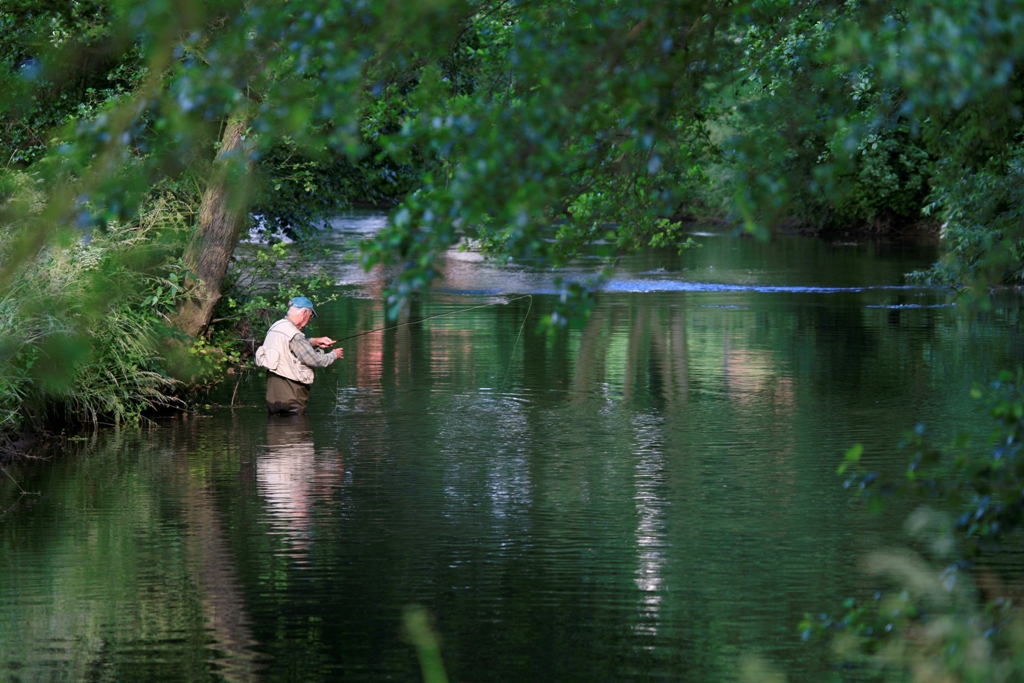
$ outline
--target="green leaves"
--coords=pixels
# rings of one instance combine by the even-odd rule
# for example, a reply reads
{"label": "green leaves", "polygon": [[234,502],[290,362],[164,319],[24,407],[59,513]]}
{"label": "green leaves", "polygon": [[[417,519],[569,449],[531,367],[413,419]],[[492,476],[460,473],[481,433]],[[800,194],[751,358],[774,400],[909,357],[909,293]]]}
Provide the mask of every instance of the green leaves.
{"label": "green leaves", "polygon": [[[1019,666],[1022,622],[1019,610],[1000,585],[994,568],[977,575],[967,571],[980,554],[998,551],[1000,544],[1024,522],[1024,454],[1021,443],[1024,412],[1024,371],[1002,373],[987,391],[974,390],[996,425],[987,445],[978,448],[968,437],[957,437],[946,449],[932,445],[922,424],[906,435],[901,447],[911,455],[903,482],[887,482],[860,470],[863,448],[857,443],[846,452],[839,474],[849,473],[845,485],[854,485],[860,496],[867,498],[869,509],[880,509],[886,496],[898,493],[924,502],[907,520],[907,531],[924,547],[924,554],[901,550],[874,552],[866,559],[865,568],[899,589],[878,591],[872,600],[846,599],[839,615],[805,616],[798,627],[805,638],[829,634],[836,652],[844,661],[882,664],[915,677],[941,676],[961,680],[991,680],[1003,675],[1013,678]],[[964,651],[977,652],[978,656],[962,657]],[[982,566],[999,567],[991,560]]]}
{"label": "green leaves", "polygon": [[[406,160],[415,150],[427,156],[421,190],[409,196],[384,233],[364,245],[365,264],[394,260],[404,264],[407,270],[389,296],[395,305],[430,281],[435,271],[429,252],[448,246],[461,236],[475,240],[497,259],[534,259],[561,266],[585,248],[608,239],[613,244],[596,247],[608,255],[646,245],[668,226],[657,221],[672,214],[705,181],[698,161],[709,147],[702,126],[704,106],[700,86],[717,63],[709,59],[712,47],[728,45],[702,24],[718,20],[724,11],[713,3],[685,9],[644,2],[628,6],[588,2],[566,5],[480,6],[446,56],[419,71],[400,133],[387,136],[387,153]],[[688,52],[674,49],[675,33],[683,20],[701,29],[688,35]],[[498,41],[482,43],[484,36],[498,36]]]}
{"label": "green leaves", "polygon": [[582,282],[562,282],[559,278],[555,283],[560,291],[558,299],[551,312],[541,318],[540,330],[545,332],[550,340],[562,330],[568,327],[579,327],[587,321],[596,303],[595,290],[600,286],[600,278],[592,278]]}
{"label": "green leaves", "polygon": [[[880,229],[916,220],[926,200],[947,213],[954,209],[956,160],[1004,149],[1019,128],[1020,107],[1011,75],[1021,49],[1011,37],[1020,13],[1013,4],[979,5],[973,14],[954,4],[907,2],[883,7],[869,4],[668,2],[474,3],[451,0],[390,6],[335,2],[147,2],[76,3],[74,12],[31,21],[0,40],[1,79],[37,109],[20,111],[0,137],[16,163],[35,163],[45,174],[51,212],[43,224],[99,227],[133,218],[149,187],[167,178],[205,171],[223,120],[242,110],[248,113],[247,151],[259,159],[256,210],[270,228],[299,238],[315,231],[322,215],[357,201],[386,205],[404,201],[385,234],[364,244],[364,263],[397,262],[407,271],[389,294],[396,305],[436,277],[436,256],[460,238],[472,238],[498,259],[537,259],[559,267],[592,246],[610,257],[625,250],[682,243],[670,217],[711,215],[745,225],[753,235],[794,218],[816,226],[873,224]],[[982,238],[967,237],[957,259],[974,262],[980,252],[1023,253],[1013,247],[1013,193],[1007,181],[1002,195],[1009,210],[971,211]],[[41,58],[38,75],[32,68],[37,35],[51,24],[76,28]],[[93,45],[103,45],[104,60],[75,60]],[[989,174],[1004,179],[1010,170],[1002,154]],[[0,18],[16,27],[18,6]],[[986,195],[981,187],[969,191],[980,207]],[[935,73],[956,83],[951,92]]]}
{"label": "green leaves", "polygon": [[867,499],[869,507],[880,507],[888,496],[898,494],[927,500],[940,499],[956,516],[955,523],[967,556],[975,556],[997,546],[1000,539],[1024,523],[1024,374],[1003,373],[987,392],[976,391],[995,425],[986,448],[977,446],[965,435],[956,437],[948,447],[942,448],[931,442],[922,424],[907,434],[900,448],[911,455],[902,482],[884,481],[874,473],[861,471],[860,464],[863,450],[858,443],[848,450],[838,470],[839,475],[847,475],[844,485]]}
{"label": "green leaves", "polygon": [[858,464],[863,453],[863,448],[862,444],[857,443],[847,450],[844,456],[844,461],[837,470],[837,474],[842,475],[852,466],[856,466]]}

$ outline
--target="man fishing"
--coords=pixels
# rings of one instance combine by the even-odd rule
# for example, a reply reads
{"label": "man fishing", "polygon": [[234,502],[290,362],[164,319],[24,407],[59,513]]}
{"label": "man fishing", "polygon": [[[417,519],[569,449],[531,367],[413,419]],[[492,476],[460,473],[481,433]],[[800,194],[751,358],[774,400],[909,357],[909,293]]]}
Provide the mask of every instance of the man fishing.
{"label": "man fishing", "polygon": [[289,301],[289,309],[286,317],[274,323],[270,328],[262,346],[257,349],[255,356],[256,365],[267,369],[266,405],[271,414],[305,414],[314,373],[312,368],[328,366],[344,356],[342,348],[323,351],[337,342],[328,337],[320,337],[307,340],[301,331],[316,314],[309,298],[298,296]]}

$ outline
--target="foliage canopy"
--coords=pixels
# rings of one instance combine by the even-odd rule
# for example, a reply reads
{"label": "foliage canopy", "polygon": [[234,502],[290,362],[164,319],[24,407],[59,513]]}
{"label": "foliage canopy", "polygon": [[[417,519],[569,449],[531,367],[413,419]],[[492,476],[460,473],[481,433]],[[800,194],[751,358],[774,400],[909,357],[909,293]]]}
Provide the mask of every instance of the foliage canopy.
{"label": "foliage canopy", "polygon": [[[741,219],[753,231],[795,217],[812,226],[917,220],[923,208],[954,222],[979,191],[1012,176],[1020,126],[1019,7],[1013,2],[735,2],[643,0],[632,2],[487,2],[443,0],[427,3],[150,0],[146,2],[5,3],[0,84],[5,88],[3,151],[9,165],[30,168],[45,182],[51,200],[42,220],[44,237],[67,226],[83,230],[134,217],[153,186],[186,174],[205,175],[225,120],[240,114],[247,124],[247,161],[259,163],[238,194],[238,209],[255,203],[281,227],[301,231],[320,212],[351,201],[400,202],[385,233],[366,250],[366,264],[397,259],[412,266],[399,292],[414,291],[429,281],[437,251],[467,236],[503,257],[541,256],[558,266],[588,243],[611,239],[619,250],[645,244],[666,226],[658,220],[690,213],[717,197],[716,213]],[[980,227],[1006,232],[1006,212],[994,207]]]}
{"label": "foliage canopy", "polygon": [[[608,257],[649,244],[686,246],[677,227],[679,219],[720,219],[759,235],[787,223],[818,230],[857,226],[891,230],[927,218],[942,222],[950,258],[918,279],[982,285],[1021,279],[1020,178],[1022,7],[1006,0],[859,2],[664,0],[605,1],[475,0],[390,1],[82,0],[63,2],[8,1],[0,9],[0,136],[4,287],[44,258],[48,245],[66,245],[135,224],[163,197],[189,198],[193,248],[169,249],[161,274],[194,271],[214,214],[239,218],[227,228],[220,272],[209,279],[202,270],[186,297],[205,297],[202,317],[182,329],[206,329],[226,282],[223,273],[245,217],[257,212],[267,232],[303,238],[315,231],[318,219],[341,206],[363,203],[393,207],[387,228],[363,246],[363,265],[400,264],[402,273],[388,291],[392,312],[432,282],[442,252],[467,239],[498,259],[535,259],[558,267],[589,247]],[[548,321],[559,325],[587,313],[596,283],[566,283],[563,309]],[[131,299],[94,297],[103,312]]]}

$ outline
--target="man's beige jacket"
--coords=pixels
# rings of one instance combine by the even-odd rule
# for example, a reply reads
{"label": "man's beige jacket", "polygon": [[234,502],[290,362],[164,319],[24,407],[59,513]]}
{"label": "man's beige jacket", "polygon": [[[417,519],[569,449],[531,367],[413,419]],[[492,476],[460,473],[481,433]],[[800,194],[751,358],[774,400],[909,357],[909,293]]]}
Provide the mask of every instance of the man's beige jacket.
{"label": "man's beige jacket", "polygon": [[305,384],[312,384],[314,379],[314,373],[312,369],[301,363],[291,350],[289,344],[294,337],[302,333],[291,321],[286,318],[275,322],[270,328],[262,346],[257,349],[255,356],[256,365],[267,369],[274,374]]}

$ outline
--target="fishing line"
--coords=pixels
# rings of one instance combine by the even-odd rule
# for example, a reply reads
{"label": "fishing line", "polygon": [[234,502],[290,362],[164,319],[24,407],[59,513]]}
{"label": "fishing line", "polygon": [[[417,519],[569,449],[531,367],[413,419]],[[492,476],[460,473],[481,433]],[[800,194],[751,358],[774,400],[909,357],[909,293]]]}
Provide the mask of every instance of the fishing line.
{"label": "fishing line", "polygon": [[523,295],[514,298],[501,301],[467,307],[432,315],[412,321],[405,322],[390,326],[365,331],[336,340],[336,342],[340,342],[374,333],[392,330],[400,327],[418,324],[425,322],[432,319],[465,312],[481,308],[499,305],[504,305],[521,299],[530,298],[531,300],[530,306],[532,307],[532,295]]}
{"label": "fishing line", "polygon": [[527,295],[523,297],[518,298],[524,298],[528,297],[530,300],[527,312],[523,320],[512,350],[510,354],[511,358],[507,369],[505,375],[499,388],[499,391],[503,391],[505,386],[513,363],[515,359],[515,353],[524,328],[525,328],[525,324],[532,309],[532,295]]}
{"label": "fishing line", "polygon": [[498,391],[503,390],[515,359],[514,355],[523,332],[527,320],[532,310],[532,295],[523,295],[503,301],[476,305],[425,317],[417,320],[365,331],[336,340],[336,343],[359,337],[378,332],[384,332],[406,326],[422,323],[432,319],[470,311],[481,308],[499,305],[505,305],[525,298],[530,300],[528,308],[522,322],[510,355],[510,361]]}

